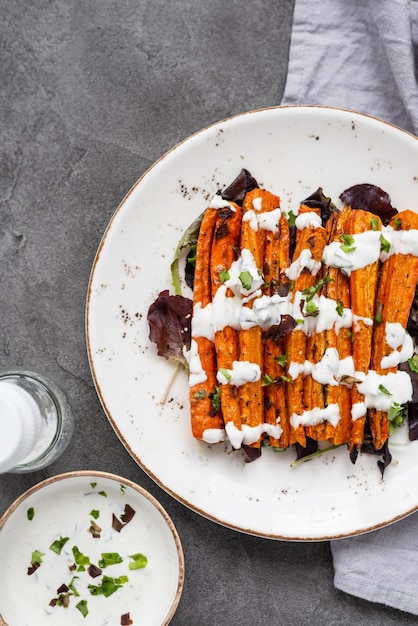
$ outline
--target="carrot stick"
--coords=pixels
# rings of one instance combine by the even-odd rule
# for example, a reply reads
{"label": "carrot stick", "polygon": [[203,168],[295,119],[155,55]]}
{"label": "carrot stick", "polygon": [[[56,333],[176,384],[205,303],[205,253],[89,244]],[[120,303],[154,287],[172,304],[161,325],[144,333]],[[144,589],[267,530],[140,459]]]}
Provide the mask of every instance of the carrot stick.
{"label": "carrot stick", "polygon": [[[214,298],[218,290],[224,282],[223,277],[237,258],[240,242],[242,214],[242,208],[236,204],[230,203],[229,207],[219,209],[212,242],[210,267],[211,277],[212,298]],[[241,431],[241,421],[239,397],[236,385],[228,383],[219,385],[219,394],[222,413],[226,431],[233,443],[238,431]],[[234,361],[239,359],[238,331],[229,325],[219,330],[215,330],[215,343],[217,370],[232,370]],[[232,294],[228,288],[226,294],[229,298]],[[237,440],[241,440],[239,434]]]}
{"label": "carrot stick", "polygon": [[[259,367],[261,374],[259,379],[250,382],[246,382],[239,388],[242,424],[248,434],[247,443],[254,447],[260,447],[264,418],[263,367],[264,354],[262,336],[262,330],[259,324],[239,331],[239,341],[240,361],[247,361]],[[280,199],[268,191],[258,188],[246,193],[243,204],[243,217],[241,233],[241,254],[249,252],[257,269],[261,274],[264,264],[265,237],[266,231],[256,220],[265,214],[279,207]],[[244,307],[252,308],[253,300],[251,298],[245,302]]]}
{"label": "carrot stick", "polygon": [[197,310],[206,307],[212,300],[211,291],[210,268],[211,249],[214,231],[218,214],[216,209],[208,208],[204,215],[199,234],[196,252],[196,259],[194,279],[192,331],[192,348],[195,341],[195,357],[200,363],[200,381],[194,384],[191,380],[189,393],[191,412],[191,425],[192,433],[195,438],[209,440],[213,443],[222,441],[222,431],[224,424],[220,409],[215,401],[218,386],[216,374],[217,373],[215,344],[211,339],[205,336],[196,336],[194,332],[194,322]]}
{"label": "carrot stick", "polygon": [[[397,371],[397,364],[389,367],[384,367],[381,360],[389,356],[393,351],[387,340],[387,323],[399,324],[405,331],[418,280],[418,258],[410,254],[394,253],[383,262],[376,301],[376,321],[373,334],[373,344],[371,366],[379,375]],[[373,444],[376,450],[381,449],[389,436],[389,423],[386,412],[372,408],[369,411],[370,426],[373,439]],[[392,218],[390,225],[397,231],[406,231],[412,229],[418,229],[418,214],[409,210],[405,210]]]}
{"label": "carrot stick", "polygon": [[[283,340],[276,341],[269,337],[264,344],[264,374],[267,381],[276,381],[264,386],[264,402],[265,422],[274,426],[279,423],[282,431],[278,439],[270,435],[269,440],[272,447],[288,448],[289,444],[289,420],[286,406],[285,383],[284,377],[285,373],[285,350]],[[290,236],[289,229],[289,224],[286,216],[282,214],[279,221],[277,232],[266,231],[264,263],[265,294],[272,296],[279,293],[281,288],[285,287],[290,282],[285,273],[290,264],[289,251]]]}
{"label": "carrot stick", "polygon": [[[296,328],[290,334],[285,337],[285,342],[287,358],[287,375],[293,379],[286,387],[287,404],[291,422],[290,437],[290,443],[297,442],[306,447],[306,439],[305,428],[301,422],[304,410],[303,395],[304,378],[303,367],[306,355],[306,345],[307,341],[306,334],[302,329]],[[303,298],[300,293],[306,289],[314,286],[320,275],[308,270],[308,266],[301,270],[302,258],[310,259],[315,263],[320,264],[327,239],[327,231],[323,228],[310,225],[301,230],[297,240],[292,263],[289,269],[289,277],[293,279],[293,288],[290,294],[290,301],[295,304],[295,299]],[[302,313],[297,313],[299,319]]]}
{"label": "carrot stick", "polygon": [[[379,259],[362,268],[352,271],[350,275],[349,280],[353,326],[352,330],[353,342],[352,354],[355,371],[367,374],[370,366],[373,329],[373,319],[375,308],[375,301],[378,278]],[[354,463],[364,439],[364,428],[366,420],[366,413],[364,405],[365,398],[354,383],[351,392],[351,401],[353,413],[352,429],[350,439],[350,457]],[[381,230],[382,224],[379,218],[366,211],[360,210],[353,210],[349,219],[347,231],[351,236],[370,230]]]}
{"label": "carrot stick", "polygon": [[[351,395],[349,385],[342,383],[335,385],[326,385],[325,393],[327,405],[338,404],[339,418],[338,424],[334,427],[331,423],[327,422],[324,438],[336,445],[349,442],[351,430]],[[349,279],[338,267],[328,267],[328,273],[330,280],[326,286],[326,296],[335,301],[336,309],[342,317],[344,309],[350,309]],[[337,331],[335,325],[330,329],[326,331],[326,344],[328,348],[336,348],[340,361],[352,355],[352,344],[351,329],[341,328]],[[336,219],[330,241],[338,243],[342,234],[346,233],[346,223],[351,213],[351,207],[344,207]]]}

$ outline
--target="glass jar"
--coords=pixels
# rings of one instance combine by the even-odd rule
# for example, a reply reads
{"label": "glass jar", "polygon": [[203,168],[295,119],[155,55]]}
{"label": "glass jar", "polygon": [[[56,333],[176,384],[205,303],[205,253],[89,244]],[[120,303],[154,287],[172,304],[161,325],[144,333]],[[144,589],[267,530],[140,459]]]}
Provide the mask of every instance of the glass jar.
{"label": "glass jar", "polygon": [[17,368],[0,372],[0,473],[26,473],[41,469],[49,465],[62,454],[70,442],[74,428],[74,420],[70,405],[63,391],[49,377],[23,369]]}

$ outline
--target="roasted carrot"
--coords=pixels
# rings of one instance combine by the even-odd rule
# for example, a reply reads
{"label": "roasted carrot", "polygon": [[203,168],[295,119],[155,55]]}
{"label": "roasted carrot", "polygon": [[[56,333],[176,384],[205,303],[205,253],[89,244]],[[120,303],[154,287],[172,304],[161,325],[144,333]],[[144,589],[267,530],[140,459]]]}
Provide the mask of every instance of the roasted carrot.
{"label": "roasted carrot", "polygon": [[[285,388],[285,350],[283,340],[276,340],[272,338],[267,338],[264,343],[264,376],[267,383],[264,387],[264,417],[266,424],[279,425],[282,431],[279,438],[269,436],[270,445],[274,447],[287,448],[289,444],[289,423],[286,405]],[[272,296],[280,293],[280,290],[287,292],[289,280],[285,273],[290,264],[289,249],[289,242],[290,238],[288,221],[285,215],[281,213],[277,231],[267,231],[265,239],[264,269],[265,289],[266,294]]]}
{"label": "roasted carrot", "polygon": [[[257,431],[261,433],[264,420],[263,367],[264,355],[261,326],[256,325],[239,331],[239,342],[240,360],[252,363],[260,368],[261,375],[258,380],[246,382],[239,388],[242,424],[250,434],[249,444],[255,447],[260,446],[262,436],[257,436]],[[266,229],[254,222],[258,217],[279,207],[280,199],[268,191],[258,188],[246,193],[243,204],[243,216],[240,247],[242,256],[244,250],[250,254],[258,271],[262,273],[264,262],[265,239]],[[244,307],[252,308],[253,301],[251,297],[245,302]]]}
{"label": "roasted carrot", "polygon": [[217,431],[223,429],[224,424],[221,411],[216,400],[218,387],[215,344],[211,339],[205,336],[194,336],[193,321],[197,308],[204,308],[212,301],[211,288],[210,263],[212,242],[218,213],[216,209],[208,208],[204,215],[200,229],[197,246],[194,280],[193,301],[194,313],[192,321],[192,338],[196,343],[196,356],[200,362],[204,380],[190,386],[191,427],[193,436],[199,439],[207,438],[208,431],[215,435],[215,440],[220,441],[221,437],[217,437]]}
{"label": "roasted carrot", "polygon": [[[339,381],[339,385],[326,385],[325,394],[327,405],[338,404],[339,420],[335,428],[331,423],[327,423],[324,438],[335,445],[349,442],[351,430],[351,395],[350,391],[351,383]],[[326,286],[326,296],[335,301],[336,310],[342,316],[345,309],[350,309],[349,281],[347,276],[338,268],[329,266],[328,271],[329,281]],[[340,361],[352,355],[352,344],[351,329],[341,328],[337,331],[335,325],[326,331],[326,345],[330,348],[336,348]],[[351,208],[345,206],[336,219],[330,241],[338,242],[342,234],[346,233],[346,222],[351,213]]]}
{"label": "roasted carrot", "polygon": [[[373,322],[379,267],[379,259],[361,268],[350,272],[349,282],[352,314],[353,318],[352,336],[353,342],[352,353],[355,372],[367,373],[370,367],[373,329]],[[364,439],[364,428],[366,420],[366,413],[364,403],[365,398],[359,391],[355,383],[351,391],[351,401],[353,413],[352,429],[350,439],[350,457],[354,463]],[[347,224],[347,234],[356,235],[369,230],[376,230],[380,231],[382,227],[381,220],[367,211],[359,210],[353,210]]]}
{"label": "roasted carrot", "polygon": [[[228,207],[219,209],[212,242],[210,267],[212,298],[214,298],[218,290],[224,282],[223,278],[237,258],[240,242],[242,215],[242,207],[231,203]],[[229,326],[215,331],[216,366],[218,371],[223,369],[232,370],[234,361],[239,360],[238,330]],[[241,420],[238,390],[234,384],[219,384],[219,394],[223,419],[227,433],[230,428],[241,431]],[[225,295],[232,296],[228,289]]]}
{"label": "roasted carrot", "polygon": [[[418,280],[418,257],[408,254],[395,253],[388,257],[382,264],[381,276],[377,293],[371,366],[379,375],[397,371],[397,364],[390,367],[382,367],[382,359],[390,355],[393,350],[388,343],[386,323],[398,323],[405,331]],[[385,443],[389,434],[389,423],[386,412],[372,408],[369,411],[370,427],[373,439],[373,444],[376,450],[380,450]],[[407,231],[411,229],[418,229],[418,214],[409,210],[405,210],[392,218],[390,225],[397,231]]]}
{"label": "roasted carrot", "polygon": [[[306,443],[305,429],[302,423],[304,409],[303,396],[304,376],[303,367],[306,355],[306,333],[300,327],[285,337],[287,360],[287,376],[293,379],[286,387],[287,404],[291,423],[290,434],[290,443],[298,442],[304,447]],[[310,260],[320,265],[323,251],[327,241],[327,231],[322,227],[317,227],[310,225],[301,230],[297,240],[292,263],[289,270],[289,276],[292,280],[293,286],[290,296],[291,303],[295,303],[296,299],[303,298],[301,292],[314,286],[320,278],[320,273],[315,273],[308,269]],[[304,256],[306,257],[308,265],[302,269]],[[294,369],[301,369],[299,373],[294,373]]]}

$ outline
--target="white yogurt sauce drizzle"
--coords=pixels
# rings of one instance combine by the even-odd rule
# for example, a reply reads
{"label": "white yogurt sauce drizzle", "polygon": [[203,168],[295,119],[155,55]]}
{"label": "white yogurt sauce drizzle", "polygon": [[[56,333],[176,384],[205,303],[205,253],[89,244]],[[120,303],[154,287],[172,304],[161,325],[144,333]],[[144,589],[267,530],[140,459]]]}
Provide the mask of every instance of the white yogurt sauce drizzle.
{"label": "white yogurt sauce drizzle", "polygon": [[[212,302],[203,308],[200,303],[195,304],[192,323],[192,338],[202,336],[214,341],[215,332],[229,326],[237,330],[250,328],[257,325],[265,330],[279,323],[283,315],[290,315],[299,322],[294,332],[303,332],[310,335],[334,328],[337,335],[343,328],[357,331],[360,322],[372,327],[373,319],[355,315],[349,308],[337,309],[336,302],[323,295],[315,295],[309,300],[317,309],[316,317],[306,315],[306,296],[300,292],[292,292],[285,296],[262,294],[263,278],[261,268],[257,268],[251,252],[243,248],[239,257],[230,267],[227,280],[219,287]],[[344,377],[354,381],[365,400],[353,405],[351,411],[353,421],[364,416],[368,408],[386,411],[395,403],[404,404],[412,399],[412,387],[409,375],[401,371],[380,375],[372,369],[366,374],[355,371],[352,357],[340,359],[336,348],[329,348],[317,364],[306,360],[302,363],[290,362],[287,367],[287,374],[294,380],[301,375],[310,375],[319,383],[332,386],[344,383]],[[325,247],[321,263],[314,260],[309,249],[305,249],[286,271],[288,278],[293,281],[305,270],[316,276],[323,264],[339,268],[347,275],[378,260],[383,262],[393,254],[410,254],[418,257],[418,230],[397,231],[388,225],[380,230],[370,230],[352,236],[352,241],[345,252],[340,242],[333,242]],[[227,423],[224,430],[208,429],[204,434],[204,440],[211,444],[228,438],[234,448],[257,441],[263,433],[278,438],[282,431],[280,425],[263,424],[255,428],[244,426],[241,430],[231,423]],[[405,361],[414,354],[412,337],[398,324],[386,323],[386,341],[392,352],[381,360],[381,369],[390,369]],[[238,386],[261,378],[260,368],[253,363],[235,361],[231,370],[216,373],[219,384],[232,384]],[[281,213],[280,208],[262,213],[262,198],[255,198],[252,203],[253,209],[246,212],[243,217],[256,231],[260,228],[276,232]],[[338,405],[333,404],[323,408],[318,407],[290,417],[293,427],[313,425],[327,420],[335,426],[340,418]],[[197,352],[197,343],[193,340],[188,358],[190,370],[190,386],[205,381],[205,376]],[[298,215],[295,226],[300,230],[307,227],[322,227],[320,218],[314,211]],[[217,194],[209,205],[213,208],[231,206]],[[244,287],[240,278],[243,272],[252,277],[249,289]],[[386,251],[382,251],[382,236],[384,240]]]}

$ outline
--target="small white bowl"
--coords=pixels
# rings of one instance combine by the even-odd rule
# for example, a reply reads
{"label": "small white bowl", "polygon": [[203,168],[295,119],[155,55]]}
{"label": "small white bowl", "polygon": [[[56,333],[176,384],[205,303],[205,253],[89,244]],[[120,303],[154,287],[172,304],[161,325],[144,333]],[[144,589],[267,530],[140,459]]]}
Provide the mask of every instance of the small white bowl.
{"label": "small white bowl", "polygon": [[[153,496],[131,481],[113,474],[96,471],[75,471],[48,478],[26,491],[8,508],[0,519],[0,552],[2,564],[0,571],[0,626],[50,626],[98,626],[127,624],[149,626],[165,626],[171,621],[180,600],[184,581],[184,558],[181,544],[176,528],[165,510]],[[100,575],[86,563],[83,572],[81,554],[89,558],[90,563],[102,569]],[[139,560],[132,557],[139,554],[145,555],[147,561],[144,567],[134,568]],[[118,558],[111,557],[110,561],[121,561],[110,564],[104,553],[116,553]],[[41,561],[39,567],[32,564]],[[111,595],[105,595],[116,587]]]}

